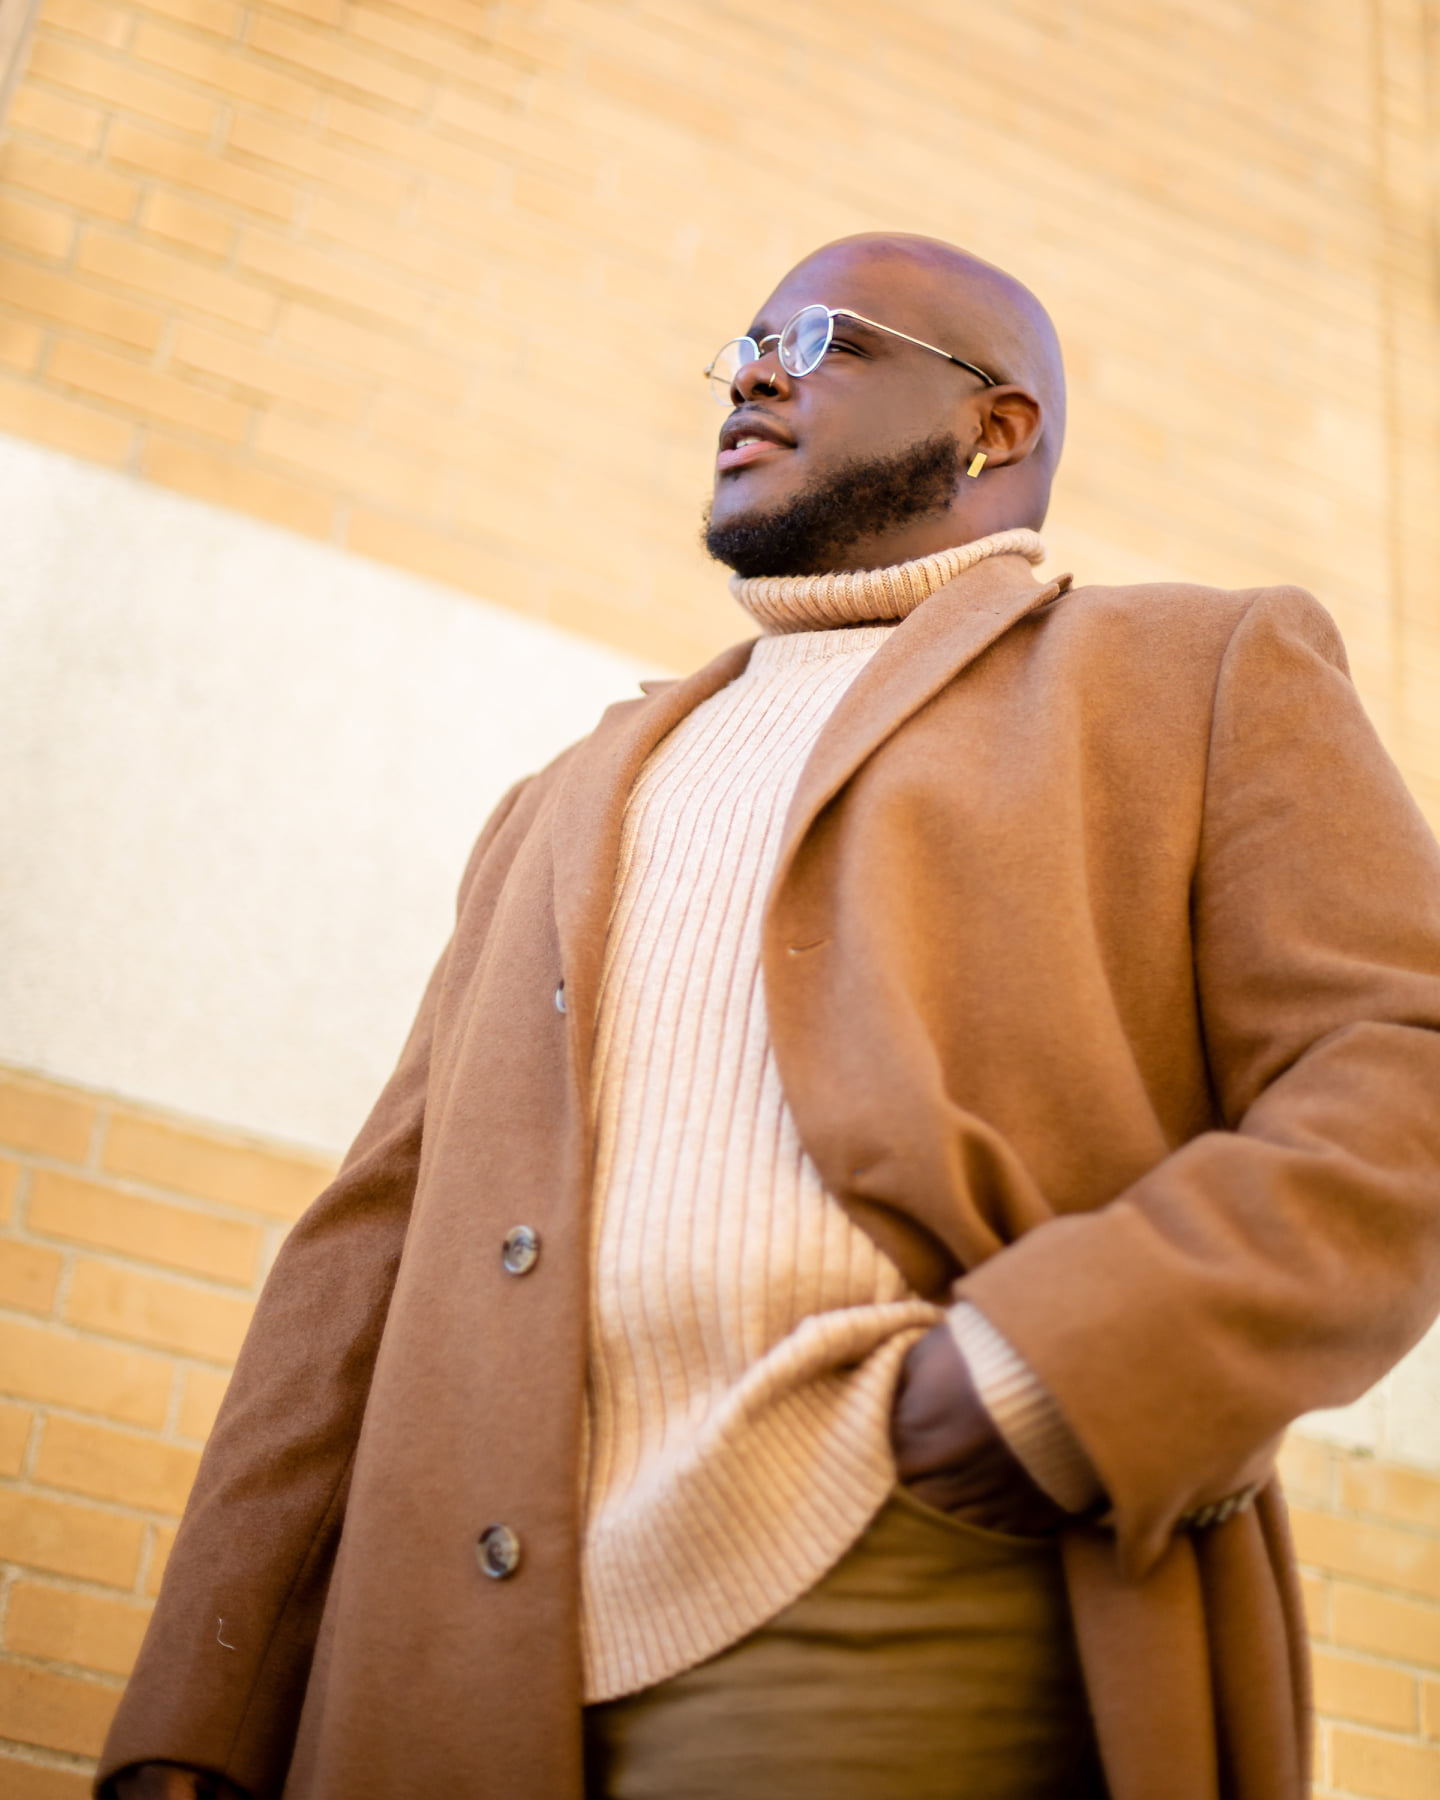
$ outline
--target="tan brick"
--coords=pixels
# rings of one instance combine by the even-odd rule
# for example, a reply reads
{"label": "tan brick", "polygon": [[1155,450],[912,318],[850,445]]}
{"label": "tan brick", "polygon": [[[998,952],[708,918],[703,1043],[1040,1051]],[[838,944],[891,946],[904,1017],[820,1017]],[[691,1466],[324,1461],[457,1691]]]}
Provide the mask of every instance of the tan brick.
{"label": "tan brick", "polygon": [[[418,229],[414,221],[399,225],[344,197],[318,190],[311,198],[306,223],[310,237],[327,239],[375,259],[392,270],[467,292],[480,288],[486,268],[484,255],[474,245],[456,242],[452,234],[434,234]],[[489,321],[497,337],[506,336],[492,316]]]}
{"label": "tan brick", "polygon": [[305,19],[313,23],[324,25],[339,25],[342,21],[344,10],[343,0],[263,0],[268,11],[281,12]]}
{"label": "tan brick", "polygon": [[12,1588],[6,1617],[5,1640],[7,1647],[21,1654],[118,1675],[130,1673],[151,1611],[148,1604],[78,1592],[34,1581],[20,1581]]}
{"label": "tan brick", "polygon": [[123,1589],[131,1587],[138,1571],[145,1530],[143,1522],[73,1502],[0,1488],[0,1557],[11,1562]]}
{"label": "tan brick", "polygon": [[95,462],[119,466],[126,460],[134,433],[133,425],[101,414],[91,407],[71,402],[37,388],[10,381],[0,383],[0,430],[30,441],[39,442]]}
{"label": "tan brick", "polygon": [[261,421],[254,438],[256,451],[333,482],[343,491],[418,511],[431,511],[438,502],[436,466],[393,454],[380,447],[357,442],[351,437],[271,414]]}
{"label": "tan brick", "polygon": [[213,45],[163,27],[142,23],[135,34],[134,53],[137,58],[213,89],[226,97],[304,121],[311,116],[321,95],[317,88],[257,63],[230,45]]}
{"label": "tan brick", "polygon": [[411,328],[423,309],[424,297],[416,288],[304,244],[284,240],[254,231],[247,233],[240,252],[241,265],[285,292],[297,293],[309,300],[319,299],[347,311],[371,314]]}
{"label": "tan brick", "polygon": [[43,1315],[50,1312],[63,1265],[63,1258],[59,1252],[22,1242],[3,1240],[0,1244],[0,1304]]}
{"label": "tan brick", "polygon": [[236,225],[209,207],[193,203],[169,192],[152,190],[142,206],[140,222],[143,229],[184,247],[218,259],[227,257],[236,237]]}
{"label": "tan brick", "polygon": [[245,168],[230,160],[118,120],[111,131],[107,149],[110,160],[215,198],[243,210],[284,221],[293,215],[298,191],[292,182]]}
{"label": "tan brick", "polygon": [[35,1469],[36,1483],[97,1499],[178,1516],[188,1496],[198,1462],[198,1452],[147,1436],[52,1415],[45,1422]]}
{"label": "tan brick", "polygon": [[160,297],[173,306],[196,310],[256,331],[264,330],[275,314],[275,300],[263,288],[195,263],[192,259],[92,228],[84,233],[76,257],[76,267],[89,274]]}
{"label": "tan brick", "polygon": [[179,1435],[204,1442],[209,1436],[230,1378],[210,1370],[192,1369],[186,1372],[177,1428]]}
{"label": "tan brick", "polygon": [[97,1110],[95,1101],[48,1083],[7,1072],[0,1072],[0,1142],[15,1148],[71,1162],[81,1162],[87,1155]]}
{"label": "tan brick", "polygon": [[0,1221],[8,1222],[15,1217],[15,1202],[19,1191],[22,1168],[18,1161],[0,1155]]}
{"label": "tan brick", "polygon": [[1440,1478],[1391,1464],[1359,1459],[1347,1460],[1341,1466],[1339,1505],[1346,1510],[1380,1516],[1395,1522],[1417,1526],[1440,1535]]}
{"label": "tan brick", "polygon": [[[484,38],[491,39],[497,36],[498,17],[492,9],[478,22],[472,0],[398,0],[398,4],[409,14],[436,22],[468,37],[473,37],[483,28]],[[351,11],[352,29],[358,24],[357,16],[363,9],[352,2]]]}
{"label": "tan brick", "polygon": [[30,1400],[53,1403],[139,1425],[158,1427],[164,1423],[170,1389],[171,1371],[165,1359],[77,1338],[56,1328],[0,1319],[0,1367],[6,1392]]}
{"label": "tan brick", "polygon": [[8,1800],[90,1800],[93,1785],[89,1775],[70,1768],[38,1763],[0,1752],[0,1790]]}
{"label": "tan brick", "polygon": [[143,420],[157,419],[236,444],[244,437],[252,413],[249,407],[156,371],[137,361],[83,343],[63,341],[53,349],[46,372],[51,379],[134,411]]}
{"label": "tan brick", "polygon": [[449,141],[427,126],[413,126],[378,110],[337,98],[329,104],[326,121],[327,131],[378,152],[393,163],[424,170],[487,195],[499,195],[505,184],[509,173],[502,156]]}
{"label": "tan brick", "polygon": [[53,208],[35,205],[13,193],[0,192],[0,241],[10,248],[53,261],[62,260],[68,253],[74,237],[74,225],[70,218]]}
{"label": "tan brick", "polygon": [[393,61],[366,53],[333,32],[309,30],[260,14],[253,19],[248,40],[253,50],[302,68],[319,77],[326,86],[345,86],[410,111],[418,111],[427,97],[428,83],[413,73],[397,68]]}
{"label": "tan brick", "polygon": [[1397,1662],[1415,1664],[1440,1670],[1440,1607],[1335,1580],[1331,1589],[1332,1638],[1340,1646],[1369,1651]]}
{"label": "tan brick", "polygon": [[504,101],[515,101],[524,91],[525,73],[509,63],[457,41],[456,37],[409,24],[388,11],[358,6],[351,9],[350,30],[359,39],[445,77],[447,82],[456,81],[477,87]]}
{"label": "tan brick", "polygon": [[457,358],[439,355],[400,337],[293,302],[286,307],[280,328],[281,339],[295,347],[344,366],[373,380],[376,368],[388,369],[393,379],[405,387],[451,399],[464,376],[464,368]]}
{"label": "tan brick", "polygon": [[201,139],[210,137],[219,115],[215,103],[169,81],[139,74],[129,62],[97,53],[79,45],[41,37],[32,44],[29,74],[64,88],[106,102],[127,113],[133,113]]}
{"label": "tan brick", "polygon": [[127,222],[133,215],[139,190],[136,184],[104,168],[56,155],[38,145],[12,140],[0,147],[0,179],[10,186],[49,197],[87,215]]}
{"label": "tan brick", "polygon": [[193,1196],[287,1220],[297,1217],[331,1179],[333,1164],[296,1155],[290,1155],[180,1127],[140,1115],[118,1112],[110,1127],[103,1156],[105,1170]]}
{"label": "tan brick", "polygon": [[1313,1512],[1297,1507],[1291,1510],[1291,1522],[1299,1561],[1382,1586],[1395,1587],[1423,1597],[1440,1600],[1440,1536]]}
{"label": "tan brick", "polygon": [[1313,1659],[1316,1710],[1327,1716],[1404,1732],[1414,1732],[1418,1715],[1418,1685],[1411,1672],[1329,1650],[1317,1649]]}
{"label": "tan brick", "polygon": [[85,1756],[97,1756],[120,1697],[120,1689],[84,1679],[17,1665],[0,1664],[0,1737]]}
{"label": "tan brick", "polygon": [[140,349],[151,350],[158,344],[163,325],[159,313],[81,284],[69,276],[11,263],[0,266],[0,290],[7,304],[62,325],[66,325]]}
{"label": "tan brick", "polygon": [[31,133],[74,148],[92,150],[98,146],[104,133],[107,113],[102,109],[72,100],[35,85],[22,83],[11,100],[7,124],[10,131]]}
{"label": "tan brick", "polygon": [[1431,1679],[1422,1682],[1422,1729],[1427,1738],[1440,1740],[1440,1680]]}
{"label": "tan brick", "polygon": [[158,14],[183,25],[206,31],[223,38],[233,39],[238,36],[243,16],[241,7],[230,0],[138,0],[143,11]]}
{"label": "tan brick", "polygon": [[1330,1778],[1338,1789],[1375,1800],[1433,1800],[1440,1791],[1440,1748],[1408,1743],[1338,1726],[1330,1733]]}
{"label": "tan brick", "polygon": [[489,99],[449,87],[439,90],[432,110],[435,123],[485,146],[490,151],[501,151],[518,166],[557,169],[588,179],[593,178],[596,156],[593,144],[568,133],[562,135],[545,122],[515,110],[498,107]]}
{"label": "tan brick", "polygon": [[314,537],[329,537],[336,507],[335,497],[299,484],[291,477],[278,478],[252,466],[243,455],[229,454],[170,439],[154,431],[148,432],[140,463],[143,475],[156,483]]}
{"label": "tan brick", "polygon": [[305,176],[359,196],[380,207],[394,212],[402,205],[410,186],[410,178],[385,167],[383,163],[341,150],[277,122],[238,114],[230,127],[229,142],[236,151],[283,169],[288,176]]}
{"label": "tan brick", "polygon": [[254,1280],[261,1244],[259,1227],[189,1208],[143,1198],[53,1171],[37,1171],[27,1211],[27,1223],[32,1232],[120,1252],[132,1257],[246,1287]]}
{"label": "tan brick", "polygon": [[86,1260],[78,1262],[65,1311],[67,1322],[105,1334],[222,1363],[231,1363],[237,1355],[252,1309],[249,1303],[170,1279]]}
{"label": "tan brick", "polygon": [[35,1413],[30,1409],[7,1401],[0,1401],[0,1475],[14,1477],[20,1475]]}
{"label": "tan brick", "polygon": [[145,1590],[147,1597],[153,1599],[158,1597],[177,1533],[176,1526],[155,1525],[151,1527],[150,1556],[146,1571]]}
{"label": "tan brick", "polygon": [[40,13],[40,22],[43,27],[79,36],[113,49],[123,46],[129,34],[131,20],[127,9],[99,0],[44,0]]}
{"label": "tan brick", "polygon": [[215,333],[197,326],[182,325],[177,329],[170,352],[172,362],[214,377],[255,396],[285,401],[301,410],[352,423],[360,417],[364,398],[357,384],[312,369],[292,355],[261,349],[242,339]]}
{"label": "tan brick", "polygon": [[1301,1595],[1311,1639],[1326,1640],[1330,1634],[1330,1585],[1327,1579],[1301,1574],[1300,1579]]}
{"label": "tan brick", "polygon": [[606,98],[651,114],[669,124],[682,127],[687,131],[697,131],[722,141],[736,137],[736,109],[710,102],[697,93],[625,63],[592,54],[586,58],[585,84]]}

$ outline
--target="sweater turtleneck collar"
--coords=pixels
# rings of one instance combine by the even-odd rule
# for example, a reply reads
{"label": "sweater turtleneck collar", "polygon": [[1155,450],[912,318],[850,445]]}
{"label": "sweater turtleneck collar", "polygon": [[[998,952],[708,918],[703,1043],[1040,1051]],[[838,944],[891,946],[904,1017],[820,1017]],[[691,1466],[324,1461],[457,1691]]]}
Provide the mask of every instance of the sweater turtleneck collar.
{"label": "sweater turtleneck collar", "polygon": [[1044,560],[1047,552],[1038,534],[1030,529],[1012,529],[939,551],[933,555],[881,569],[835,572],[810,576],[731,578],[731,593],[767,635],[902,620],[933,592],[982,560],[999,555],[1021,555],[1033,565]]}

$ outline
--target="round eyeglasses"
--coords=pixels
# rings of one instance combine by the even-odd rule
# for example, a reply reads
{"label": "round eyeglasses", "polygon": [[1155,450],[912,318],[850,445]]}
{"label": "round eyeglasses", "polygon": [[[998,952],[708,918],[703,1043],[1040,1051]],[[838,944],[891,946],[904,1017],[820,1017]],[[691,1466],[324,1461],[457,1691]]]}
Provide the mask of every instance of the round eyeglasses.
{"label": "round eyeglasses", "polygon": [[770,334],[758,341],[747,335],[726,342],[704,371],[718,405],[733,407],[732,387],[741,370],[763,356],[773,345],[782,368],[793,377],[807,376],[820,364],[833,342],[835,317],[847,318],[925,349],[976,375],[988,386],[999,386],[999,381],[979,367],[933,345],[847,309],[813,303],[798,310],[777,334]]}

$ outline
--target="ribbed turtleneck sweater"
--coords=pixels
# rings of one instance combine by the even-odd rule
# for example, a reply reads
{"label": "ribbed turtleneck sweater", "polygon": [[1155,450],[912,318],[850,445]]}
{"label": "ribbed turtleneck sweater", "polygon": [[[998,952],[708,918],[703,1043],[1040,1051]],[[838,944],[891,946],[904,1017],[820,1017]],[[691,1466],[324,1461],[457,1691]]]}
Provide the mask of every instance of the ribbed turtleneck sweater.
{"label": "ribbed turtleneck sweater", "polygon": [[[742,674],[686,717],[651,753],[628,798],[601,981],[593,1091],[596,1133],[582,1588],[585,1699],[594,1703],[643,1689],[719,1653],[797,1599],[855,1544],[896,1483],[888,1426],[899,1367],[910,1344],[947,1313],[912,1293],[896,1268],[825,1190],[786,1105],[769,1037],[759,955],[762,916],[788,806],[806,759],[831,711],[900,618],[961,570],[997,553],[1044,557],[1034,532],[1008,532],[896,568],[851,575],[732,582],[735,597],[765,628]],[[977,1310],[960,1304],[947,1315],[987,1407],[1034,1474],[1065,1504],[1086,1504],[1093,1479],[1045,1390]]]}

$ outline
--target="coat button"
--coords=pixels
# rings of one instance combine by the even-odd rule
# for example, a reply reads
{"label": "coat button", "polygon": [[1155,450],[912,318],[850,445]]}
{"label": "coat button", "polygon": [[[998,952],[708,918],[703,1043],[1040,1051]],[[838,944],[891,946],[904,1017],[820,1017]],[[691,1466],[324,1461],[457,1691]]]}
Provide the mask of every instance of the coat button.
{"label": "coat button", "polygon": [[488,1525],[481,1533],[477,1541],[477,1558],[481,1571],[491,1579],[502,1580],[512,1576],[518,1568],[521,1560],[520,1539],[510,1527],[502,1523]]}
{"label": "coat button", "polygon": [[563,979],[556,988],[553,996],[555,1009],[562,1015],[567,1013],[567,1004],[565,994],[565,984]]}
{"label": "coat button", "polygon": [[502,1246],[502,1265],[508,1273],[518,1276],[527,1274],[534,1268],[540,1253],[540,1235],[530,1226],[520,1225],[513,1228],[507,1233]]}

